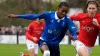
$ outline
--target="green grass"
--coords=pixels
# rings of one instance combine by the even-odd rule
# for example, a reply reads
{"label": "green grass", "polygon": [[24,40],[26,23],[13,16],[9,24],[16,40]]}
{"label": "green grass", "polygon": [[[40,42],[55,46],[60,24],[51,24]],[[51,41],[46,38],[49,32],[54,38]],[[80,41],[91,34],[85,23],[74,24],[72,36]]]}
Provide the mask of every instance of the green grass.
{"label": "green grass", "polygon": [[[19,56],[19,55],[21,51],[25,53],[28,53],[26,46],[27,45],[21,44],[16,45],[18,44],[0,44],[0,56]],[[68,45],[60,45],[61,52],[61,56],[75,56],[75,52],[76,53],[73,47],[74,46]],[[92,54],[91,52],[91,56],[99,56],[100,54],[100,46],[95,46],[93,49]],[[40,51],[39,49],[39,55],[37,56],[42,56],[41,52]]]}

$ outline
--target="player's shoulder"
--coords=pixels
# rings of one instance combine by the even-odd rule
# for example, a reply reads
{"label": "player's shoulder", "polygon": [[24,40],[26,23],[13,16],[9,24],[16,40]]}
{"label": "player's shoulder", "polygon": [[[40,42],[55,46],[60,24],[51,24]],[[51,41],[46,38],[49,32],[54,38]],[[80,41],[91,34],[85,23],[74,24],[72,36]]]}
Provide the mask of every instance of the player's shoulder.
{"label": "player's shoulder", "polygon": [[37,21],[35,20],[34,20],[28,25],[36,25]]}
{"label": "player's shoulder", "polygon": [[45,21],[42,21],[41,25],[42,23],[42,26],[45,26]]}
{"label": "player's shoulder", "polygon": [[100,22],[100,13],[96,13],[96,17]]}
{"label": "player's shoulder", "polygon": [[46,11],[42,13],[46,14],[50,14],[56,12],[54,11]]}
{"label": "player's shoulder", "polygon": [[43,21],[44,26],[45,25],[45,21]]}
{"label": "player's shoulder", "polygon": [[53,14],[55,12],[53,11],[46,11],[42,13],[41,14],[41,15],[50,16],[50,14]]}
{"label": "player's shoulder", "polygon": [[100,13],[96,13],[96,16],[99,17],[100,17]]}
{"label": "player's shoulder", "polygon": [[77,15],[80,16],[86,16],[88,14],[86,13],[80,13],[82,12],[74,14],[77,16]]}
{"label": "player's shoulder", "polygon": [[37,18],[36,20],[34,20],[30,23],[36,23],[37,22]]}
{"label": "player's shoulder", "polygon": [[65,16],[65,17],[66,20],[64,20],[68,22],[72,21],[70,17],[69,16]]}
{"label": "player's shoulder", "polygon": [[86,13],[77,13],[76,16],[78,16],[80,18],[84,18],[88,17],[88,14]]}
{"label": "player's shoulder", "polygon": [[65,19],[70,20],[70,17],[66,15],[65,18]]}

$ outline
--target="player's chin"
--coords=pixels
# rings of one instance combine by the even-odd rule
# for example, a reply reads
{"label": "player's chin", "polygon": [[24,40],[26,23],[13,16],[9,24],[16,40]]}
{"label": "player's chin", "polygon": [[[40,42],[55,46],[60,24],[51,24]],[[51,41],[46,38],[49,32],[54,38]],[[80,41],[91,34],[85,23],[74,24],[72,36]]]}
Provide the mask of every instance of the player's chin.
{"label": "player's chin", "polygon": [[66,15],[61,15],[61,19],[62,18]]}

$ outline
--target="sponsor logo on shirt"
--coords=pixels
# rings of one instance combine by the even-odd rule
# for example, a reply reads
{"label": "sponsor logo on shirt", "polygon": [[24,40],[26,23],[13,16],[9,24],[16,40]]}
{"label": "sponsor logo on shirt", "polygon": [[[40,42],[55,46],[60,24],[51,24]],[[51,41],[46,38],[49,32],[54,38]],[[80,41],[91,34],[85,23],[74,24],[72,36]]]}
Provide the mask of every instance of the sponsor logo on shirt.
{"label": "sponsor logo on shirt", "polygon": [[48,29],[48,33],[51,34],[56,34],[54,35],[61,34],[61,31],[60,30],[52,29]]}
{"label": "sponsor logo on shirt", "polygon": [[86,26],[81,28],[85,30],[88,32],[94,31],[94,28],[92,27],[88,27]]}

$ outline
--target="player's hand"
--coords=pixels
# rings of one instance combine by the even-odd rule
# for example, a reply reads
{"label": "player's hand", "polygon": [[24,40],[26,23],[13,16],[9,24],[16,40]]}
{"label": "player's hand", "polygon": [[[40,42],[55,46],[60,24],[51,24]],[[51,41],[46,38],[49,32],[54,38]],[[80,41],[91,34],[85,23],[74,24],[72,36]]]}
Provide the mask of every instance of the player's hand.
{"label": "player's hand", "polygon": [[97,20],[97,19],[94,18],[93,20],[93,24],[97,26],[99,25],[99,24]]}
{"label": "player's hand", "polygon": [[71,35],[68,36],[70,37],[72,41],[75,41],[74,37]]}
{"label": "player's hand", "polygon": [[33,37],[33,41],[36,42],[38,42],[38,39],[35,37]]}
{"label": "player's hand", "polygon": [[14,14],[10,14],[6,17],[15,18],[17,18],[19,16]]}
{"label": "player's hand", "polygon": [[72,37],[70,37],[72,41],[74,41],[76,40]]}

